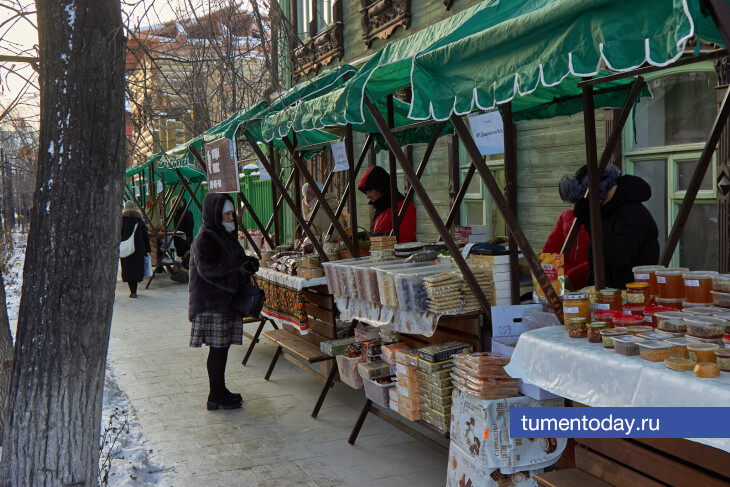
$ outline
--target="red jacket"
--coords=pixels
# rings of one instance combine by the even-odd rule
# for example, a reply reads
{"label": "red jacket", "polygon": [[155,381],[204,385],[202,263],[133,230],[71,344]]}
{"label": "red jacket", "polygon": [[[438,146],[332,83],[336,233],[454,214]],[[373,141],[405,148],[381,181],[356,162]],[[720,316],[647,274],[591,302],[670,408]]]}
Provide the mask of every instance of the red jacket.
{"label": "red jacket", "polygon": [[[570,251],[565,254],[565,273],[569,278],[575,289],[580,289],[586,285],[588,270],[588,250],[590,237],[585,228],[581,226],[579,234]],[[543,248],[543,253],[560,253],[563,245],[569,234],[574,218],[572,208],[561,213],[555,226],[548,238]]]}
{"label": "red jacket", "polygon": [[[413,242],[416,238],[416,210],[414,204],[410,202],[399,228],[400,237],[399,242],[402,243]],[[392,215],[392,211],[386,210],[376,217],[373,223],[373,233],[383,233],[388,234],[393,230]],[[398,201],[398,212],[402,207],[404,200]]]}

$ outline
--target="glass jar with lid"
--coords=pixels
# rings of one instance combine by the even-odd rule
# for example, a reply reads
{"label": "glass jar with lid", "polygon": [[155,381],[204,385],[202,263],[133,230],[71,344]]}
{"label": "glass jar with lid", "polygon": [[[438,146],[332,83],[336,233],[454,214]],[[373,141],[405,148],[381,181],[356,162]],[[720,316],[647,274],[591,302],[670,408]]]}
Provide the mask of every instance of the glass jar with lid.
{"label": "glass jar with lid", "polygon": [[567,320],[567,325],[568,329],[569,337],[574,338],[587,338],[587,322],[585,318],[581,317],[572,317]]}
{"label": "glass jar with lid", "polygon": [[656,276],[656,271],[659,270],[665,269],[665,266],[653,265],[649,265],[645,266],[637,266],[632,269],[635,282],[648,282],[650,286],[649,293],[650,291],[650,296],[654,297],[658,296],[658,286]]}
{"label": "glass jar with lid", "polygon": [[683,274],[685,288],[687,301],[690,303],[712,303],[712,298],[713,278],[719,274],[713,271],[694,271],[692,272],[687,272]]}
{"label": "glass jar with lid", "polygon": [[623,301],[620,289],[607,288],[601,290],[596,293],[596,307],[600,310],[610,310],[621,311],[623,306]]}
{"label": "glass jar with lid", "polygon": [[627,303],[630,305],[635,305],[648,306],[650,303],[650,292],[649,288],[650,286],[648,282],[635,282],[626,284],[627,292],[626,290]]}
{"label": "glass jar with lid", "polygon": [[655,272],[658,285],[658,289],[659,297],[665,299],[686,299],[685,285],[683,275],[690,270],[686,268],[673,268],[669,269],[662,269]]}
{"label": "glass jar with lid", "polygon": [[590,320],[590,302],[588,293],[582,292],[569,292],[564,295],[563,309],[564,321],[564,326],[568,331],[568,320],[571,318],[584,318],[586,322]]}

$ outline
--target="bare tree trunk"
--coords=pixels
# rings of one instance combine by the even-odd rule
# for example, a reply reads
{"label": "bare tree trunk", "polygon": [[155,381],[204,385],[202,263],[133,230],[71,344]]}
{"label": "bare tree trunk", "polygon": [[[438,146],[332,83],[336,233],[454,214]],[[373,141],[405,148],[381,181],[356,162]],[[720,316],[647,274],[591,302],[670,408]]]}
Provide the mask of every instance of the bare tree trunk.
{"label": "bare tree trunk", "polygon": [[[69,486],[90,486],[98,484],[99,437],[105,364],[113,305],[121,217],[118,210],[123,190],[124,52],[120,0],[36,0],[39,33],[41,114],[38,168],[24,276],[0,474],[0,485]],[[89,236],[94,245],[82,246]]]}
{"label": "bare tree trunk", "polygon": [[0,268],[0,438],[2,438],[5,423],[4,419],[6,413],[12,363],[13,347],[12,338],[7,311],[7,307],[5,289],[2,271]]}

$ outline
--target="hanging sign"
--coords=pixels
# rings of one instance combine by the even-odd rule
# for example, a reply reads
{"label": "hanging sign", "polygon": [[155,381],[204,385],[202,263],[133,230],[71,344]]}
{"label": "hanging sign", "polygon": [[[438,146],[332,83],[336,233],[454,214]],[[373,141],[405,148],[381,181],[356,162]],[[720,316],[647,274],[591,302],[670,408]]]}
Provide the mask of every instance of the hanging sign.
{"label": "hanging sign", "polygon": [[333,172],[347,171],[349,169],[349,165],[344,141],[339,141],[331,144],[331,148],[334,161],[334,167]]}
{"label": "hanging sign", "polygon": [[259,174],[259,180],[261,181],[270,180],[271,178],[265,167],[262,165],[261,161],[257,159],[257,162]]}
{"label": "hanging sign", "polygon": [[214,193],[237,193],[240,191],[238,166],[235,155],[235,148],[232,140],[221,138],[209,143],[205,144],[205,148],[208,177],[209,192]]}
{"label": "hanging sign", "polygon": [[156,189],[158,194],[162,193],[163,191],[164,190],[162,181],[157,181],[156,185]]}
{"label": "hanging sign", "polygon": [[472,116],[468,118],[474,140],[482,155],[500,154],[504,153],[504,131],[502,117],[498,110],[483,114]]}

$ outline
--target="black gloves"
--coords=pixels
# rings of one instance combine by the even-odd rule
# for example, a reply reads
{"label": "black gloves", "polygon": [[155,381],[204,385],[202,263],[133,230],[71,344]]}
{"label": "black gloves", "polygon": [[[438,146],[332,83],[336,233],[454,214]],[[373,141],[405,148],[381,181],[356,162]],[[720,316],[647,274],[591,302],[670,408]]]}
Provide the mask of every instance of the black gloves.
{"label": "black gloves", "polygon": [[584,227],[589,228],[590,226],[590,214],[589,203],[588,198],[581,198],[574,206],[573,214],[579,224],[583,225]]}
{"label": "black gloves", "polygon": [[239,274],[245,277],[255,274],[259,269],[259,261],[254,258],[247,258],[239,267]]}

